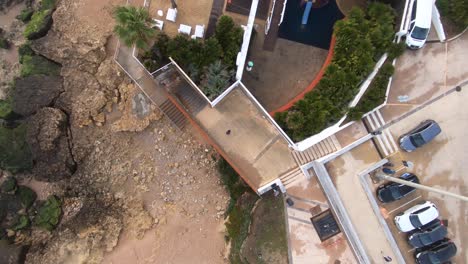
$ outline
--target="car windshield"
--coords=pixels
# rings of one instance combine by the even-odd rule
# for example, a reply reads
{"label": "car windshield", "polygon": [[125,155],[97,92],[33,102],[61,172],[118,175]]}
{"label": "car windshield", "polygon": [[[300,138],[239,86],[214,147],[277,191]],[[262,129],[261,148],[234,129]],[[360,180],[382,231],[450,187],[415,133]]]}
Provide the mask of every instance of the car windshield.
{"label": "car windshield", "polygon": [[426,39],[426,38],[428,34],[429,29],[425,28],[422,28],[415,26],[411,34],[411,37],[417,39],[422,40]]}
{"label": "car windshield", "polygon": [[391,193],[393,198],[397,199],[400,198],[401,195],[399,191],[398,187],[394,186],[396,187],[392,186],[390,189]]}
{"label": "car windshield", "polygon": [[419,219],[417,215],[411,214],[409,217],[410,222],[411,222],[414,227],[418,227],[422,226],[422,224]]}
{"label": "car windshield", "polygon": [[422,235],[420,236],[420,240],[424,245],[428,245],[432,243],[433,242],[430,236],[428,235]]}
{"label": "car windshield", "polygon": [[425,143],[425,142],[422,136],[420,135],[422,134],[415,134],[410,137],[410,139],[414,146],[418,147],[424,145]]}

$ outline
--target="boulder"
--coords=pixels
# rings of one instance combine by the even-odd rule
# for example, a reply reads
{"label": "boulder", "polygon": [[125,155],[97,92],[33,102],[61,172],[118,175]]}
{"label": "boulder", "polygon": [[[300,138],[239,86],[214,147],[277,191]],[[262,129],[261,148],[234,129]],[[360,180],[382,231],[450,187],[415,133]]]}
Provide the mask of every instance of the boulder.
{"label": "boulder", "polygon": [[15,88],[13,91],[13,110],[14,112],[24,116],[28,116],[35,113],[41,108],[52,105],[54,101],[63,91],[63,78],[59,76],[54,76],[34,75],[23,78],[18,78],[16,81]]}
{"label": "boulder", "polygon": [[44,181],[57,181],[71,176],[76,171],[76,164],[72,157],[68,135],[68,118],[61,110],[47,107],[41,109],[34,115],[30,117],[28,125],[27,137],[27,141],[30,146],[34,162],[33,174],[37,180]]}

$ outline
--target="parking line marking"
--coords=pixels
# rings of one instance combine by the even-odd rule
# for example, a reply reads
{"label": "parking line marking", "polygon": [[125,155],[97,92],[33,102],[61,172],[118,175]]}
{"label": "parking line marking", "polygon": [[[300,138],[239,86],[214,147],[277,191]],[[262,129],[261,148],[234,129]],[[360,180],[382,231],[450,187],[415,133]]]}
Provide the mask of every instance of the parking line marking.
{"label": "parking line marking", "polygon": [[413,248],[409,250],[408,249],[407,253],[417,250],[414,248]]}
{"label": "parking line marking", "polygon": [[422,197],[422,195],[419,195],[419,196],[413,199],[398,207],[390,211],[389,214],[393,213],[394,211],[398,210],[403,207],[412,202]]}

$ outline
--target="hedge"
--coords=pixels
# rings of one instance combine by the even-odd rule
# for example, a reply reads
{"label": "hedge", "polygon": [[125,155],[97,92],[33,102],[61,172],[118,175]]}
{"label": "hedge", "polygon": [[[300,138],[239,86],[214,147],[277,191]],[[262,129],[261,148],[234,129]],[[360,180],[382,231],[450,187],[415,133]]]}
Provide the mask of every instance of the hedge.
{"label": "hedge", "polygon": [[368,88],[368,89],[364,95],[355,107],[350,109],[348,113],[348,117],[352,120],[357,120],[361,118],[364,114],[372,110],[378,106],[384,103],[386,96],[386,92],[389,80],[389,78],[393,75],[394,69],[393,65],[390,63],[385,63],[379,71],[374,79]]}
{"label": "hedge", "polygon": [[348,106],[358,92],[360,83],[367,77],[380,57],[389,50],[394,50],[394,26],[396,15],[393,9],[388,5],[382,3],[372,2],[365,11],[355,7],[350,12],[347,19],[339,21],[335,24],[334,32],[336,40],[332,62],[327,68],[324,75],[313,91],[306,94],[303,99],[297,102],[288,111],[275,114],[276,121],[294,141],[299,141],[311,136],[336,123],[348,110]]}
{"label": "hedge", "polygon": [[442,15],[448,17],[456,25],[462,30],[468,27],[468,0],[438,0],[436,3],[438,8]]}

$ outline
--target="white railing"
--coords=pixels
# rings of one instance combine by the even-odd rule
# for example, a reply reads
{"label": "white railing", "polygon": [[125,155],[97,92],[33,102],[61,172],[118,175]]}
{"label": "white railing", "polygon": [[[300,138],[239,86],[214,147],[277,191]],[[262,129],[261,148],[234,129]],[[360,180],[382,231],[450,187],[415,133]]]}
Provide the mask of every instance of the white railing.
{"label": "white railing", "polygon": [[243,73],[249,47],[253,28],[255,22],[255,18],[259,1],[260,0],[254,0],[252,2],[248,20],[246,29],[245,29],[243,37],[243,41],[240,53],[239,54],[238,58],[236,61],[237,66],[236,79],[239,80],[242,78]]}
{"label": "white railing", "polygon": [[277,0],[273,0],[272,5],[272,9],[270,10],[270,14],[267,18],[265,28],[265,35],[269,33],[268,32],[270,28],[271,22],[273,15],[275,7],[276,1]]}
{"label": "white railing", "polygon": [[282,24],[281,23],[283,22],[283,20],[286,8],[287,0],[284,1],[284,2],[282,11],[280,20],[278,26]]}

